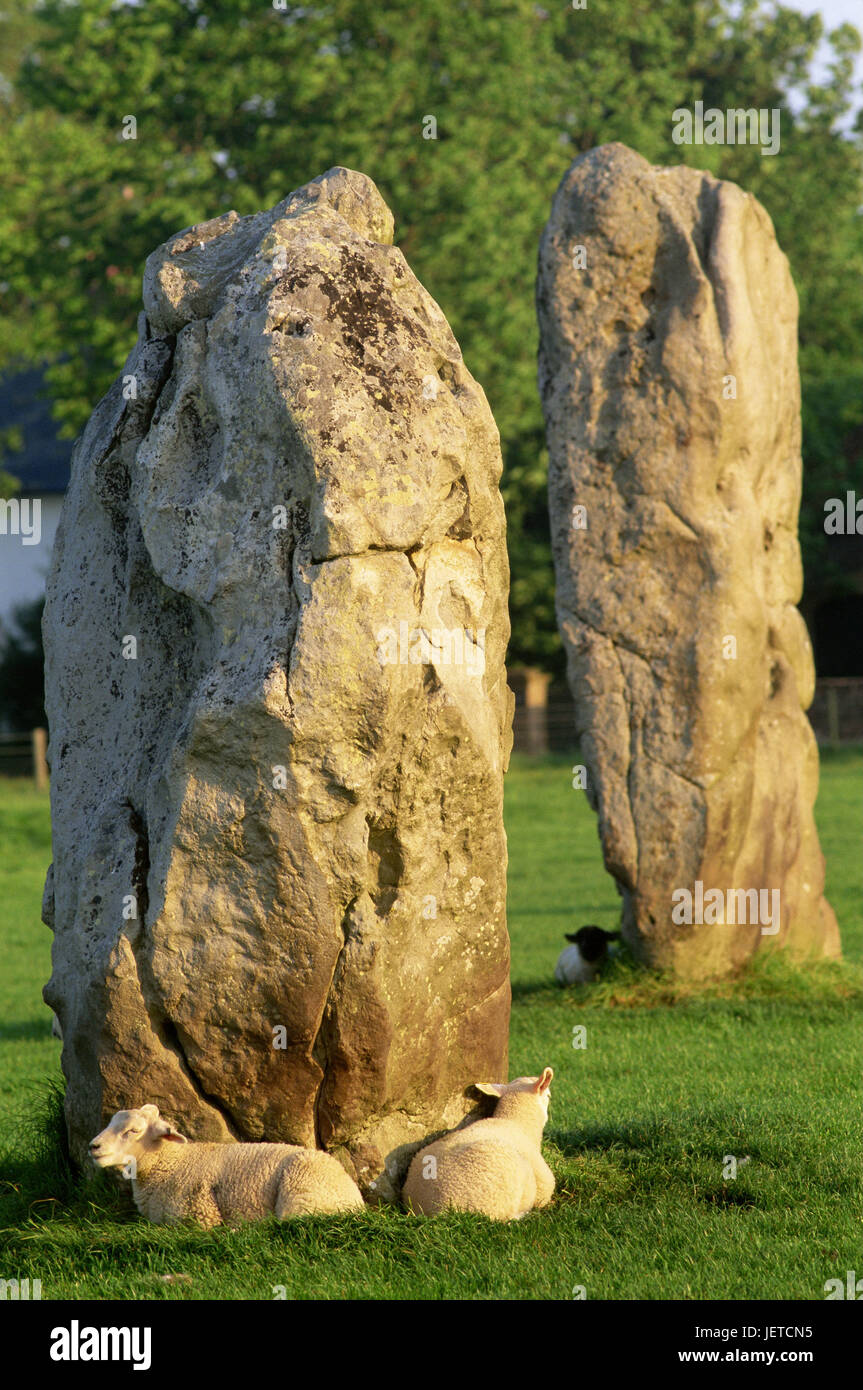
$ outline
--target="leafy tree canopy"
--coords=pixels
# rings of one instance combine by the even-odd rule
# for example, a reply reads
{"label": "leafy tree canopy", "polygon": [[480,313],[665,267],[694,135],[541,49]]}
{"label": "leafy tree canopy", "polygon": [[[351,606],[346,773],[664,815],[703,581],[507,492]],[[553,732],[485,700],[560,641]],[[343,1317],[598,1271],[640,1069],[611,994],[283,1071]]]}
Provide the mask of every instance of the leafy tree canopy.
{"label": "leafy tree canopy", "polygon": [[47,726],[44,704],[44,661],[41,631],[41,619],[44,606],[44,597],[31,602],[20,604],[14,609],[8,626],[0,636],[0,721],[5,722],[13,730],[26,730]]}
{"label": "leafy tree canopy", "polygon": [[[10,12],[12,48],[0,94],[0,180],[5,191],[0,212],[0,367],[48,359],[50,388],[67,433],[77,432],[120,368],[134,340],[143,261],[152,249],[178,230],[232,207],[244,215],[268,206],[335,163],[361,169],[373,178],[395,213],[398,243],[448,317],[474,374],[485,388],[501,432],[512,573],[513,658],[552,667],[559,663],[545,497],[546,458],[535,373],[534,283],[538,240],[557,184],[573,158],[600,142],[621,140],[655,163],[690,163],[739,182],[770,211],[799,288],[806,467],[802,533],[810,586],[837,585],[823,531],[823,503],[860,472],[863,299],[861,133],[839,134],[853,102],[852,67],[860,36],[848,25],[831,34],[832,68],[821,85],[810,81],[810,63],[823,33],[822,19],[756,0],[594,0],[582,11],[561,0],[318,0],[302,5],[256,0],[45,0],[34,10],[19,2]],[[748,146],[677,146],[671,139],[673,112],[700,99],[708,106],[780,109],[781,153],[771,158]],[[427,115],[437,120],[437,139],[422,137]],[[137,122],[136,139],[121,138],[128,115]]]}

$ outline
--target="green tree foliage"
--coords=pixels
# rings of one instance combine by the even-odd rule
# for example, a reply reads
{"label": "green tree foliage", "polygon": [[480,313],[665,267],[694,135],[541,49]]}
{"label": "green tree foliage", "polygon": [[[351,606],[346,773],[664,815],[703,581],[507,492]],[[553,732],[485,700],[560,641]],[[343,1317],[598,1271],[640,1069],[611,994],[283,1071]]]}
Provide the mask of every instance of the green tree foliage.
{"label": "green tree foliage", "polygon": [[0,499],[8,499],[16,496],[20,488],[20,480],[8,471],[3,465],[7,454],[20,452],[23,444],[21,432],[17,425],[4,428],[0,428]]}
{"label": "green tree foliage", "polygon": [[[0,179],[6,193],[0,210],[1,364],[48,359],[57,413],[70,433],[80,429],[133,343],[143,260],[155,246],[179,229],[233,207],[242,215],[265,207],[335,163],[362,169],[374,179],[395,213],[398,243],[453,325],[471,370],[485,388],[501,432],[512,573],[513,658],[553,667],[559,663],[545,497],[546,458],[535,376],[536,331],[533,301],[537,245],[555,187],[573,158],[599,142],[621,139],[655,162],[694,164],[739,182],[762,199],[774,219],[800,291],[806,463],[803,534],[811,581],[830,581],[823,537],[823,502],[852,471],[863,411],[859,403],[863,302],[853,286],[862,271],[860,138],[836,133],[850,106],[851,57],[859,38],[847,27],[833,34],[834,69],[821,88],[808,83],[807,68],[823,31],[820,19],[751,0],[605,0],[578,11],[562,0],[321,0],[278,8],[258,0],[45,1],[24,26],[39,25],[1,112]],[[671,141],[672,111],[700,99],[719,107],[778,107],[782,113],[782,154],[766,159],[753,147],[679,147]],[[137,139],[121,138],[126,116],[136,117]],[[798,87],[803,106],[793,115],[785,92]],[[422,138],[428,115],[437,121],[437,139]]]}
{"label": "green tree foliage", "polygon": [[18,605],[13,611],[12,618],[0,641],[0,722],[4,722],[14,731],[48,726],[44,708],[43,653],[41,626],[44,598]]}

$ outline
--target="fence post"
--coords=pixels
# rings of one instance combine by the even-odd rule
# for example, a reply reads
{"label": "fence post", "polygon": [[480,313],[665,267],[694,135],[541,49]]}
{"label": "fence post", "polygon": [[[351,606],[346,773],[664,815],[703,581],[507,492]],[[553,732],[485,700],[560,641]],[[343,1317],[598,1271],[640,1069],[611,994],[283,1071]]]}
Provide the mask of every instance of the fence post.
{"label": "fence post", "polygon": [[46,759],[47,737],[45,729],[41,728],[32,729],[31,735],[34,777],[37,789],[44,790],[48,788],[49,782],[48,768]]}
{"label": "fence post", "polygon": [[549,674],[535,668],[526,668],[525,673],[525,706],[527,751],[532,754],[548,753],[547,694],[551,678]]}

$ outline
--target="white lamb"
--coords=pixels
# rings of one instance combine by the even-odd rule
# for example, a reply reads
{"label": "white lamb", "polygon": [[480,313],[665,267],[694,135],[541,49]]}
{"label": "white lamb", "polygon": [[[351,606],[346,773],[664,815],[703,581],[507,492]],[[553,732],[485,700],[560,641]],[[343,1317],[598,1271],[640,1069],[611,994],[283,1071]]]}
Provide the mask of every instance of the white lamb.
{"label": "white lamb", "polygon": [[190,1142],[169,1123],[152,1103],[136,1109],[117,1112],[104,1130],[89,1143],[90,1157],[98,1167],[128,1169],[138,1211],[152,1223],[173,1225],[189,1219],[205,1227],[240,1221],[254,1221],[274,1213],[280,1219],[301,1215],[364,1210],[364,1203],[359,1189],[335,1158],[325,1152],[286,1144]]}
{"label": "white lamb", "polygon": [[547,1119],[553,1070],[547,1066],[540,1077],[522,1077],[507,1083],[476,1083],[477,1090],[499,1098],[493,1116],[452,1131],[420,1151],[413,1159],[401,1194],[404,1202],[413,1212],[431,1215],[450,1210],[482,1213],[493,1219],[504,1221],[520,1218],[536,1207],[547,1206],[553,1194],[556,1180],[541,1154],[542,1133]]}

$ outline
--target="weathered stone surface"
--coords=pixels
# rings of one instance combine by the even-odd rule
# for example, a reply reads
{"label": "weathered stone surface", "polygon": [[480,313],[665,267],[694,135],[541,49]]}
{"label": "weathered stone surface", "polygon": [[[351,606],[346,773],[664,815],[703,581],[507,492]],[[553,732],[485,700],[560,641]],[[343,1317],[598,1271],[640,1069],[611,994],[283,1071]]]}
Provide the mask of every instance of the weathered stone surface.
{"label": "weathered stone surface", "polygon": [[[766,942],[782,942],[797,952],[838,953],[838,927],[823,894],[824,871],[812,813],[819,773],[816,745],[805,714],[813,694],[814,672],[809,637],[796,606],[803,587],[797,528],[801,483],[799,378],[796,357],[797,298],[787,263],[763,207],[736,186],[687,167],[657,169],[621,144],[591,150],[572,165],[557,191],[539,260],[540,378],[550,453],[549,493],[559,621],[605,862],[623,895],[623,933],[643,960],[693,977],[728,972]],[[780,931],[763,934],[764,921],[732,924],[728,897],[712,897],[703,925],[674,922],[685,910],[677,889],[709,890],[779,890]]]}
{"label": "weathered stone surface", "polygon": [[44,621],[55,859],[46,889],[45,917],[55,932],[52,975],[44,996],[62,1020],[70,1138],[78,1154],[114,1110],[153,1101],[192,1137],[261,1139],[327,1147],[383,1196],[391,1192],[383,1164],[469,1112],[465,1088],[480,1076],[506,1076],[509,997],[501,779],[509,752],[512,702],[505,678],[508,579],[497,428],[442,313],[392,245],[392,215],[365,176],[334,168],[267,212],[240,220],[233,212],[176,236],[148,258],[137,346],[80,438],[56,546]]}

